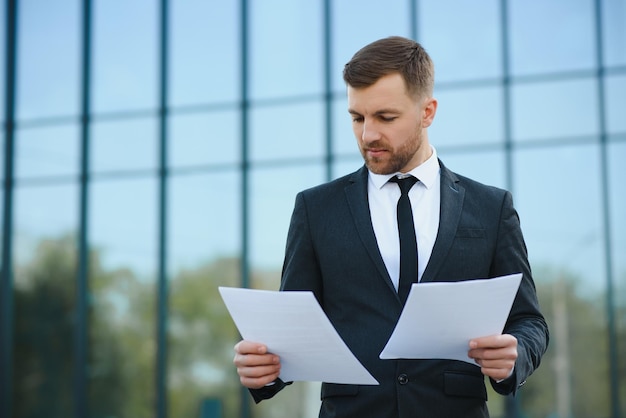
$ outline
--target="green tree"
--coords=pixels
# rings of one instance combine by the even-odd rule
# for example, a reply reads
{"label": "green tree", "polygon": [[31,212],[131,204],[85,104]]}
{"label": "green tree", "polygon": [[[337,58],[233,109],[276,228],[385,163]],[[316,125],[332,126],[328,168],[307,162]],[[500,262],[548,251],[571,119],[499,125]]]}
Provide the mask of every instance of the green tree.
{"label": "green tree", "polygon": [[[58,238],[43,239],[37,244],[30,258],[15,266],[15,362],[13,379],[15,408],[14,416],[20,418],[67,417],[72,415],[73,395],[73,377],[75,369],[74,347],[76,304],[76,239],[71,233]],[[88,320],[89,332],[89,366],[87,371],[89,379],[89,414],[94,417],[131,417],[148,416],[152,414],[135,413],[138,408],[132,398],[135,385],[141,384],[132,368],[124,367],[131,363],[136,368],[150,369],[152,365],[147,365],[141,352],[134,349],[141,337],[129,330],[117,327],[111,317],[106,314],[107,303],[105,298],[92,299],[92,306]],[[132,273],[127,270],[105,271],[101,263],[100,251],[95,250],[90,253],[90,283],[92,295],[106,293],[110,287],[121,282],[133,283],[137,281]],[[135,289],[130,293],[143,294]],[[146,328],[143,323],[135,328]],[[143,408],[149,409],[149,404]]]}

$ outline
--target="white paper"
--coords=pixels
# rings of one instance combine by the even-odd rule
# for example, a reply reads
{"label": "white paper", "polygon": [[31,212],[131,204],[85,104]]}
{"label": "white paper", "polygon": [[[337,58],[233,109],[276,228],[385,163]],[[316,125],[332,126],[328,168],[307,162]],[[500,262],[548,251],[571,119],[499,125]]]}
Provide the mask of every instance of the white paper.
{"label": "white paper", "polygon": [[332,383],[378,385],[378,383],[356,358],[338,334],[316,300],[312,292],[306,291],[289,291],[285,292],[219,287],[221,295],[243,339],[266,344],[268,351],[280,356],[281,368],[280,378],[284,381],[320,381]]}
{"label": "white paper", "polygon": [[497,278],[451,282],[433,282],[413,284],[403,311],[389,340],[380,355],[381,359],[403,358],[408,359],[453,359],[475,364],[474,360],[468,357],[469,341],[474,338],[501,334],[523,275],[519,273]]}

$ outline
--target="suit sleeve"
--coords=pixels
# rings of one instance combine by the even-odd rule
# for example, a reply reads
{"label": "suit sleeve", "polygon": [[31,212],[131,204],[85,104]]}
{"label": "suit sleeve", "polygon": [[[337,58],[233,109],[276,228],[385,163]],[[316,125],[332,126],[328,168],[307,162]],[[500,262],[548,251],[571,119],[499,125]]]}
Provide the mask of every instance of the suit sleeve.
{"label": "suit sleeve", "polygon": [[292,216],[287,239],[280,291],[295,290],[305,290],[313,292],[321,306],[323,307],[322,292],[322,283],[321,272],[309,222],[310,218],[308,213],[307,204],[304,193],[299,193],[296,197],[295,207]]}
{"label": "suit sleeve", "polygon": [[518,342],[518,356],[512,376],[497,384],[493,379],[491,383],[495,391],[504,395],[514,393],[520,387],[539,365],[542,356],[546,351],[549,340],[549,333],[547,325],[540,309],[527,255],[527,250],[522,234],[518,215],[513,206],[511,194],[507,191],[504,196],[502,205],[496,250],[491,268],[492,277],[518,272],[523,273],[523,277],[503,332],[515,336]]}

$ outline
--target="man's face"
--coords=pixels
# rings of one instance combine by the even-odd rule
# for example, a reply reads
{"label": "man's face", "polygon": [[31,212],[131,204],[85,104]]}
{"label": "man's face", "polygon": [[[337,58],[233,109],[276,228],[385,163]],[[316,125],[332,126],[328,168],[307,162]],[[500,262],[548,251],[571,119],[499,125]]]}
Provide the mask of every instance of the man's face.
{"label": "man's face", "polygon": [[348,85],[348,110],[352,117],[354,133],[361,153],[368,168],[376,174],[391,174],[397,172],[408,172],[428,159],[431,154],[426,128],[431,124],[436,108],[436,102],[433,98],[419,99],[408,95],[401,74],[394,73],[381,78],[373,85],[363,88],[354,88]]}

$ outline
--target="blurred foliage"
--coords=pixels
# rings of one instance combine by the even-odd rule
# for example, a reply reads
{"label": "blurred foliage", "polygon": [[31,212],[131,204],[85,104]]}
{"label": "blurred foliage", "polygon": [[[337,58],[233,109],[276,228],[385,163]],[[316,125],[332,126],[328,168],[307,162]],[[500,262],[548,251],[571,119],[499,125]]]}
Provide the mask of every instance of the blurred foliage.
{"label": "blurred foliage", "polygon": [[19,417],[54,417],[71,416],[72,407],[73,337],[74,282],[76,265],[74,239],[70,235],[58,240],[44,240],[39,243],[32,259],[27,265],[14,267],[15,280],[14,377],[14,416]]}
{"label": "blurred foliage", "polygon": [[174,275],[170,285],[169,330],[169,369],[168,373],[169,401],[169,417],[199,417],[200,402],[204,398],[213,398],[222,400],[225,416],[237,416],[239,408],[240,386],[232,361],[234,353],[232,349],[239,336],[218,292],[218,286],[228,286],[235,287],[240,285],[239,260],[225,258],[201,266],[192,270],[182,270]]}
{"label": "blurred foliage", "polygon": [[[605,292],[589,290],[584,285],[584,280],[574,274],[564,271],[545,267],[536,270],[535,277],[540,305],[550,329],[551,338],[550,344],[540,367],[529,379],[519,392],[520,403],[525,417],[560,417],[559,411],[567,411],[571,417],[611,417],[607,308]],[[621,399],[626,399],[626,370],[624,366],[623,350],[620,359],[621,369],[618,374],[621,384]],[[626,321],[622,320],[617,332],[618,343],[624,344],[626,340]],[[626,307],[622,305],[617,307],[615,314],[617,318],[624,318]],[[622,414],[626,414],[626,406],[622,400]]]}
{"label": "blurred foliage", "polygon": [[[76,240],[72,234],[55,239],[41,240],[29,261],[15,267],[15,352],[14,385],[16,418],[64,417],[72,416],[73,399],[75,294],[76,284]],[[90,254],[89,292],[90,297],[89,328],[88,404],[90,416],[98,418],[129,417],[154,417],[156,287],[154,278],[139,277],[129,269],[107,269],[102,263],[102,251],[95,247]],[[240,261],[236,258],[220,258],[170,274],[169,286],[167,367],[168,413],[170,417],[198,417],[203,399],[219,399],[226,417],[238,417],[241,401],[251,402],[242,390],[232,362],[234,344],[240,338],[218,292],[218,286],[240,286]],[[540,367],[519,392],[517,399],[526,417],[557,417],[564,393],[568,394],[571,417],[610,417],[607,321],[605,293],[581,292],[580,279],[571,274],[545,269],[536,275],[538,294],[552,334],[551,343]],[[319,400],[318,386],[298,382],[271,401],[252,407],[253,416],[261,418],[290,418],[306,416]],[[626,399],[626,373],[623,350],[626,339],[626,307],[620,304],[617,311],[618,341],[622,346],[619,375],[622,383],[622,399]],[[278,272],[252,272],[253,287],[274,289],[278,288]],[[490,391],[490,408],[494,417],[503,416],[503,398]],[[566,353],[569,357],[566,379],[558,379],[557,365]],[[562,303],[567,316],[559,315],[555,306]],[[557,328],[567,341],[559,340]]]}

